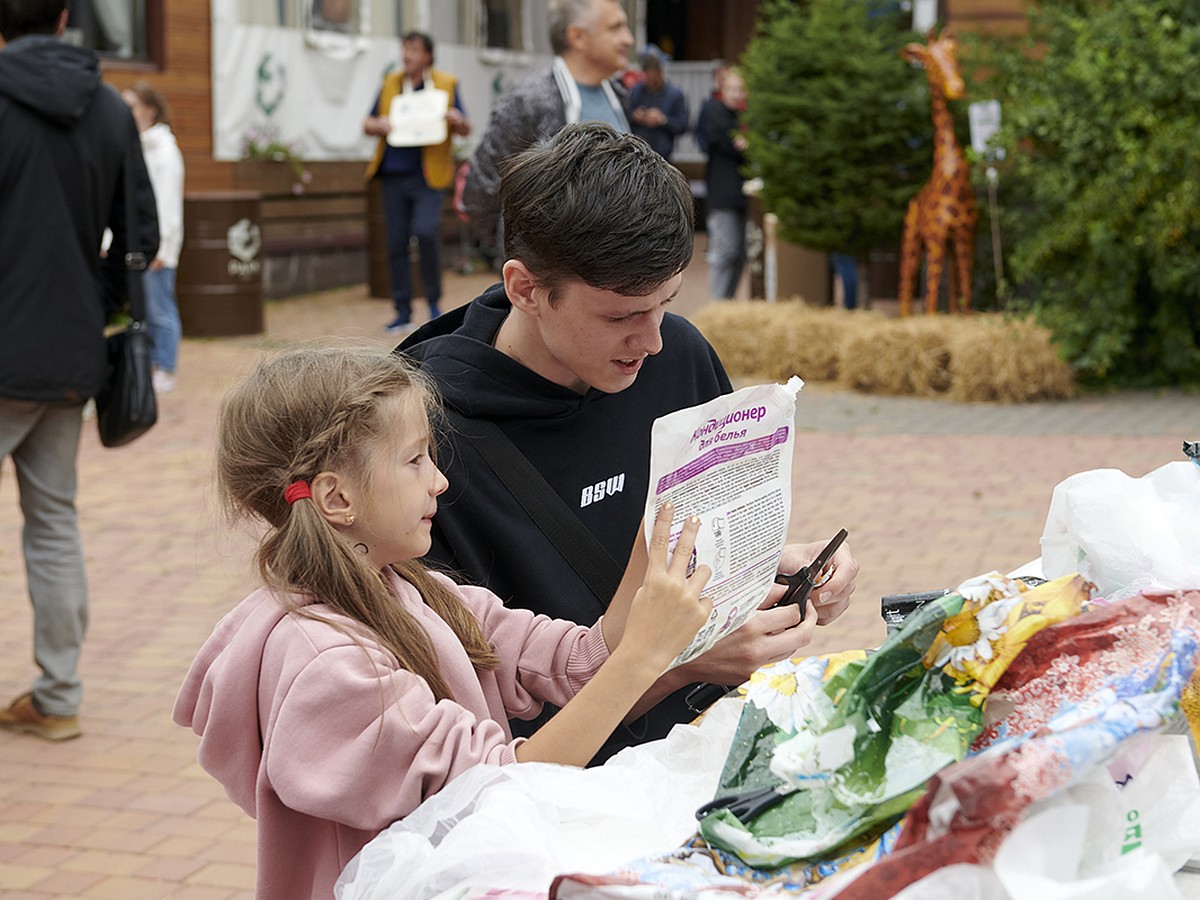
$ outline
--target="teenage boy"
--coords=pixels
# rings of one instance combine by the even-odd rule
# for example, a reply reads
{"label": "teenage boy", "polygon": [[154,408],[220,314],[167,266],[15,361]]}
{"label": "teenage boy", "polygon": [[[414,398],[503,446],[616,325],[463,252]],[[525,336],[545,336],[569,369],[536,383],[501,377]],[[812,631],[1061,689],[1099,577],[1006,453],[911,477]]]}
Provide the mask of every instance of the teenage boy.
{"label": "teenage boy", "polygon": [[[620,591],[636,588],[645,564],[645,546],[639,535],[648,482],[651,425],[656,418],[732,390],[715,351],[687,320],[666,312],[693,253],[693,202],[687,179],[644,142],[599,123],[574,124],[514,157],[500,185],[506,253],[502,280],[469,304],[426,324],[399,346],[436,379],[449,411],[455,416],[438,455],[450,482],[434,520],[431,558],[488,587],[511,603],[545,614],[591,624],[611,600],[590,587],[492,467],[497,461],[487,444],[471,437],[487,422],[496,425],[600,544],[605,564],[626,573]],[[643,714],[617,731],[597,760],[629,744],[662,737],[674,724],[695,718],[684,699],[692,683],[739,684],[761,665],[793,656],[811,640],[814,628],[841,615],[854,588],[858,565],[843,545],[830,580],[818,590],[803,624],[795,607],[767,608],[699,659],[664,674],[636,712]],[[780,566],[789,573],[811,560],[824,544],[789,545]],[[763,605],[769,607],[783,591],[777,587]]]}

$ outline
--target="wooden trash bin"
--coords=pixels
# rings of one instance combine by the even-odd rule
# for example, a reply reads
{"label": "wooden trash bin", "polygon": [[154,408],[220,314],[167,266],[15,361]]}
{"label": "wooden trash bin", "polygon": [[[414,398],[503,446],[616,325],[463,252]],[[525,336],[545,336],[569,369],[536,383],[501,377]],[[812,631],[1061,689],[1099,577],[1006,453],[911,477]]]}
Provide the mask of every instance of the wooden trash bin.
{"label": "wooden trash bin", "polygon": [[264,303],[262,279],[262,238],[260,224],[261,193],[256,191],[226,191],[185,195],[184,204],[184,241],[177,273],[176,290],[183,335],[191,337],[208,337],[259,334],[264,331]]}

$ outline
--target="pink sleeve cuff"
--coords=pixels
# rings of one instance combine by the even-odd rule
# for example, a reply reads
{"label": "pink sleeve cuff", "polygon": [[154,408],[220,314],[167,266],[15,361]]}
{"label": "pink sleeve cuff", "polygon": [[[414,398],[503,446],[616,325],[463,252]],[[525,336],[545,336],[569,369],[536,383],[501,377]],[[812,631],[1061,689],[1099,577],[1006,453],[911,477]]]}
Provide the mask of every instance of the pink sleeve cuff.
{"label": "pink sleeve cuff", "polygon": [[567,677],[573,693],[577,693],[592,677],[609,656],[609,649],[604,639],[600,619],[592,626],[586,629],[578,639],[567,666]]}
{"label": "pink sleeve cuff", "polygon": [[528,739],[524,737],[518,737],[502,748],[498,764],[501,765],[506,765],[518,762],[516,754],[516,749]]}

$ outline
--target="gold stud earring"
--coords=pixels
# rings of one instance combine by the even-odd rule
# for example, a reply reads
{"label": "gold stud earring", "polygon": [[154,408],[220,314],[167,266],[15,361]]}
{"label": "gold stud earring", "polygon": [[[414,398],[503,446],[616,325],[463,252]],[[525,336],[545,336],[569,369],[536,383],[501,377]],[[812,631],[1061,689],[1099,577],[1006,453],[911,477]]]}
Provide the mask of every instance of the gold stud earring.
{"label": "gold stud earring", "polygon": [[356,515],[352,513],[348,513],[345,517],[345,524],[348,526],[353,525],[356,519]]}

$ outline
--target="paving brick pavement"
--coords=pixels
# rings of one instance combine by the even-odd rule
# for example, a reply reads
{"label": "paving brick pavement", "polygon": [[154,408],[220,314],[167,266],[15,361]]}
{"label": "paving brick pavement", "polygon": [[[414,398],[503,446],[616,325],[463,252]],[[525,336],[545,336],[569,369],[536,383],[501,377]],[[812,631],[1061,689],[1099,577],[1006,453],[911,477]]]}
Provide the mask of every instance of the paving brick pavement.
{"label": "paving brick pavement", "polygon": [[[356,288],[268,304],[265,336],[183,341],[178,390],[162,398],[160,424],[126,449],[105,450],[88,424],[80,454],[80,510],[91,590],[91,622],[82,663],[86,688],[81,739],[57,745],[0,732],[0,896],[17,900],[56,898],[227,900],[252,896],[255,864],[253,824],[195,763],[196,738],[170,723],[171,705],[186,667],[217,619],[255,585],[249,561],[252,535],[225,525],[212,490],[212,430],[220,395],[262,355],[299,341],[331,338],[390,347],[395,341],[380,331],[389,307]],[[1180,440],[1200,436],[1200,398],[1176,394],[1116,395],[1057,404],[1004,407],[856,396],[812,384],[799,396],[793,538],[822,539],[844,526],[863,569],[853,607],[841,620],[820,632],[814,650],[872,646],[884,635],[877,602],[883,593],[948,586],[984,570],[1012,568],[1038,555],[1038,541],[1052,487],[1071,472],[1113,466],[1137,476],[1179,456]],[[34,673],[13,470],[6,459],[0,475],[0,700],[26,690]],[[677,308],[686,315],[703,303],[703,263],[689,271]],[[467,301],[488,277],[447,275],[447,307]]]}

